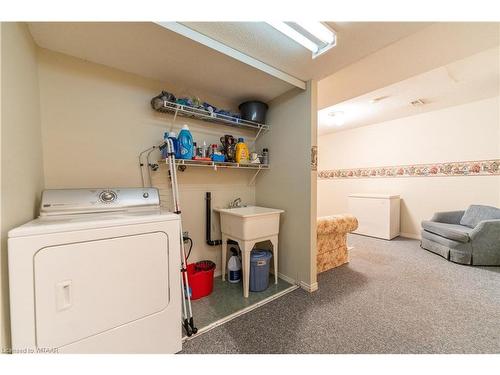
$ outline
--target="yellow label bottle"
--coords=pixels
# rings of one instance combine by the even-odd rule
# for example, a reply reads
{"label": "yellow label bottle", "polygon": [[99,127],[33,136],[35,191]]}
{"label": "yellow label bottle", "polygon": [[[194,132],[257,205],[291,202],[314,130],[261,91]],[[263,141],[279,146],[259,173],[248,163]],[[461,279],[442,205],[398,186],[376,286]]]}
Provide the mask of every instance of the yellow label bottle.
{"label": "yellow label bottle", "polygon": [[244,142],[244,138],[240,138],[239,137],[237,145],[236,143],[235,156],[235,160],[236,162],[241,164],[245,164],[249,162],[249,151],[247,146]]}

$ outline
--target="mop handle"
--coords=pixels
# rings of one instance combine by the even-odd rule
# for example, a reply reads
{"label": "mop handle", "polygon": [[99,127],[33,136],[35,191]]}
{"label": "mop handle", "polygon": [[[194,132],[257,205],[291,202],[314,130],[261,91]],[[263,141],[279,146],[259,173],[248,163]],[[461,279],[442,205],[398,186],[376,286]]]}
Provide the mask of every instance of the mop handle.
{"label": "mop handle", "polygon": [[[167,141],[168,146],[167,150],[170,157],[171,163],[171,169],[170,171],[173,189],[174,202],[174,206],[177,214],[181,215],[181,210],[179,202],[179,194],[177,176],[177,169],[175,163],[175,157],[173,141],[169,138]],[[181,244],[182,258],[182,262],[183,270],[187,265],[187,258],[185,253],[183,237],[182,224],[182,219],[180,224],[181,230]],[[186,286],[189,290],[189,284],[187,278],[187,274],[188,273],[184,272],[186,280]],[[191,310],[191,303],[189,295],[188,300],[189,309]]]}
{"label": "mop handle", "polygon": [[[180,237],[181,259],[181,283],[183,298],[184,318],[189,320],[193,325],[193,334],[197,331],[192,322],[193,318],[191,302],[191,297],[189,293],[189,282],[187,274],[187,259],[184,247],[182,224],[182,219],[180,219]],[[175,159],[174,147],[172,139],[168,139],[167,142],[168,161],[171,181],[172,188],[173,202],[174,209],[176,214],[181,215],[181,212],[179,202],[179,195]]]}

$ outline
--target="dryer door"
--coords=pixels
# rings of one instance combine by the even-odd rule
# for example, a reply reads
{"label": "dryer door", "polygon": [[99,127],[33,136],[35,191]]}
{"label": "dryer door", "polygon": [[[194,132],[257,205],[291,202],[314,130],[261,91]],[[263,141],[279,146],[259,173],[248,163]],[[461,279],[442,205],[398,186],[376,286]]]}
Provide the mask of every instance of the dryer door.
{"label": "dryer door", "polygon": [[164,310],[169,305],[168,240],[167,234],[163,232],[153,232],[137,235],[119,237],[43,248],[35,255],[34,262],[36,329],[37,348],[57,348],[112,329]]}

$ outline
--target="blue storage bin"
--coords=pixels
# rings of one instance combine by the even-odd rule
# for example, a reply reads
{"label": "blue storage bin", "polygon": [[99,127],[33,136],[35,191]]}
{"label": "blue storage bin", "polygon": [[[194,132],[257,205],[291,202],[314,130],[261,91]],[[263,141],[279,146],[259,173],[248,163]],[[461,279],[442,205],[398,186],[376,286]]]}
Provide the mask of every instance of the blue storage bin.
{"label": "blue storage bin", "polygon": [[269,280],[270,260],[272,256],[271,252],[263,250],[252,250],[250,257],[250,283],[249,287],[250,291],[257,292],[263,291],[268,288]]}

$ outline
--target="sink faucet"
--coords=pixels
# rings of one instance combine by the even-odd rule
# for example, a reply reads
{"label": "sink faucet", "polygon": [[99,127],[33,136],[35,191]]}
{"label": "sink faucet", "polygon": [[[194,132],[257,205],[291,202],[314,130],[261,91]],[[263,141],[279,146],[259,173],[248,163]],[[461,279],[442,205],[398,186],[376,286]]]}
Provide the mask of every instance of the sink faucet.
{"label": "sink faucet", "polygon": [[231,202],[230,201],[229,207],[232,208],[237,208],[241,207],[242,199],[240,198],[236,198],[236,199]]}

